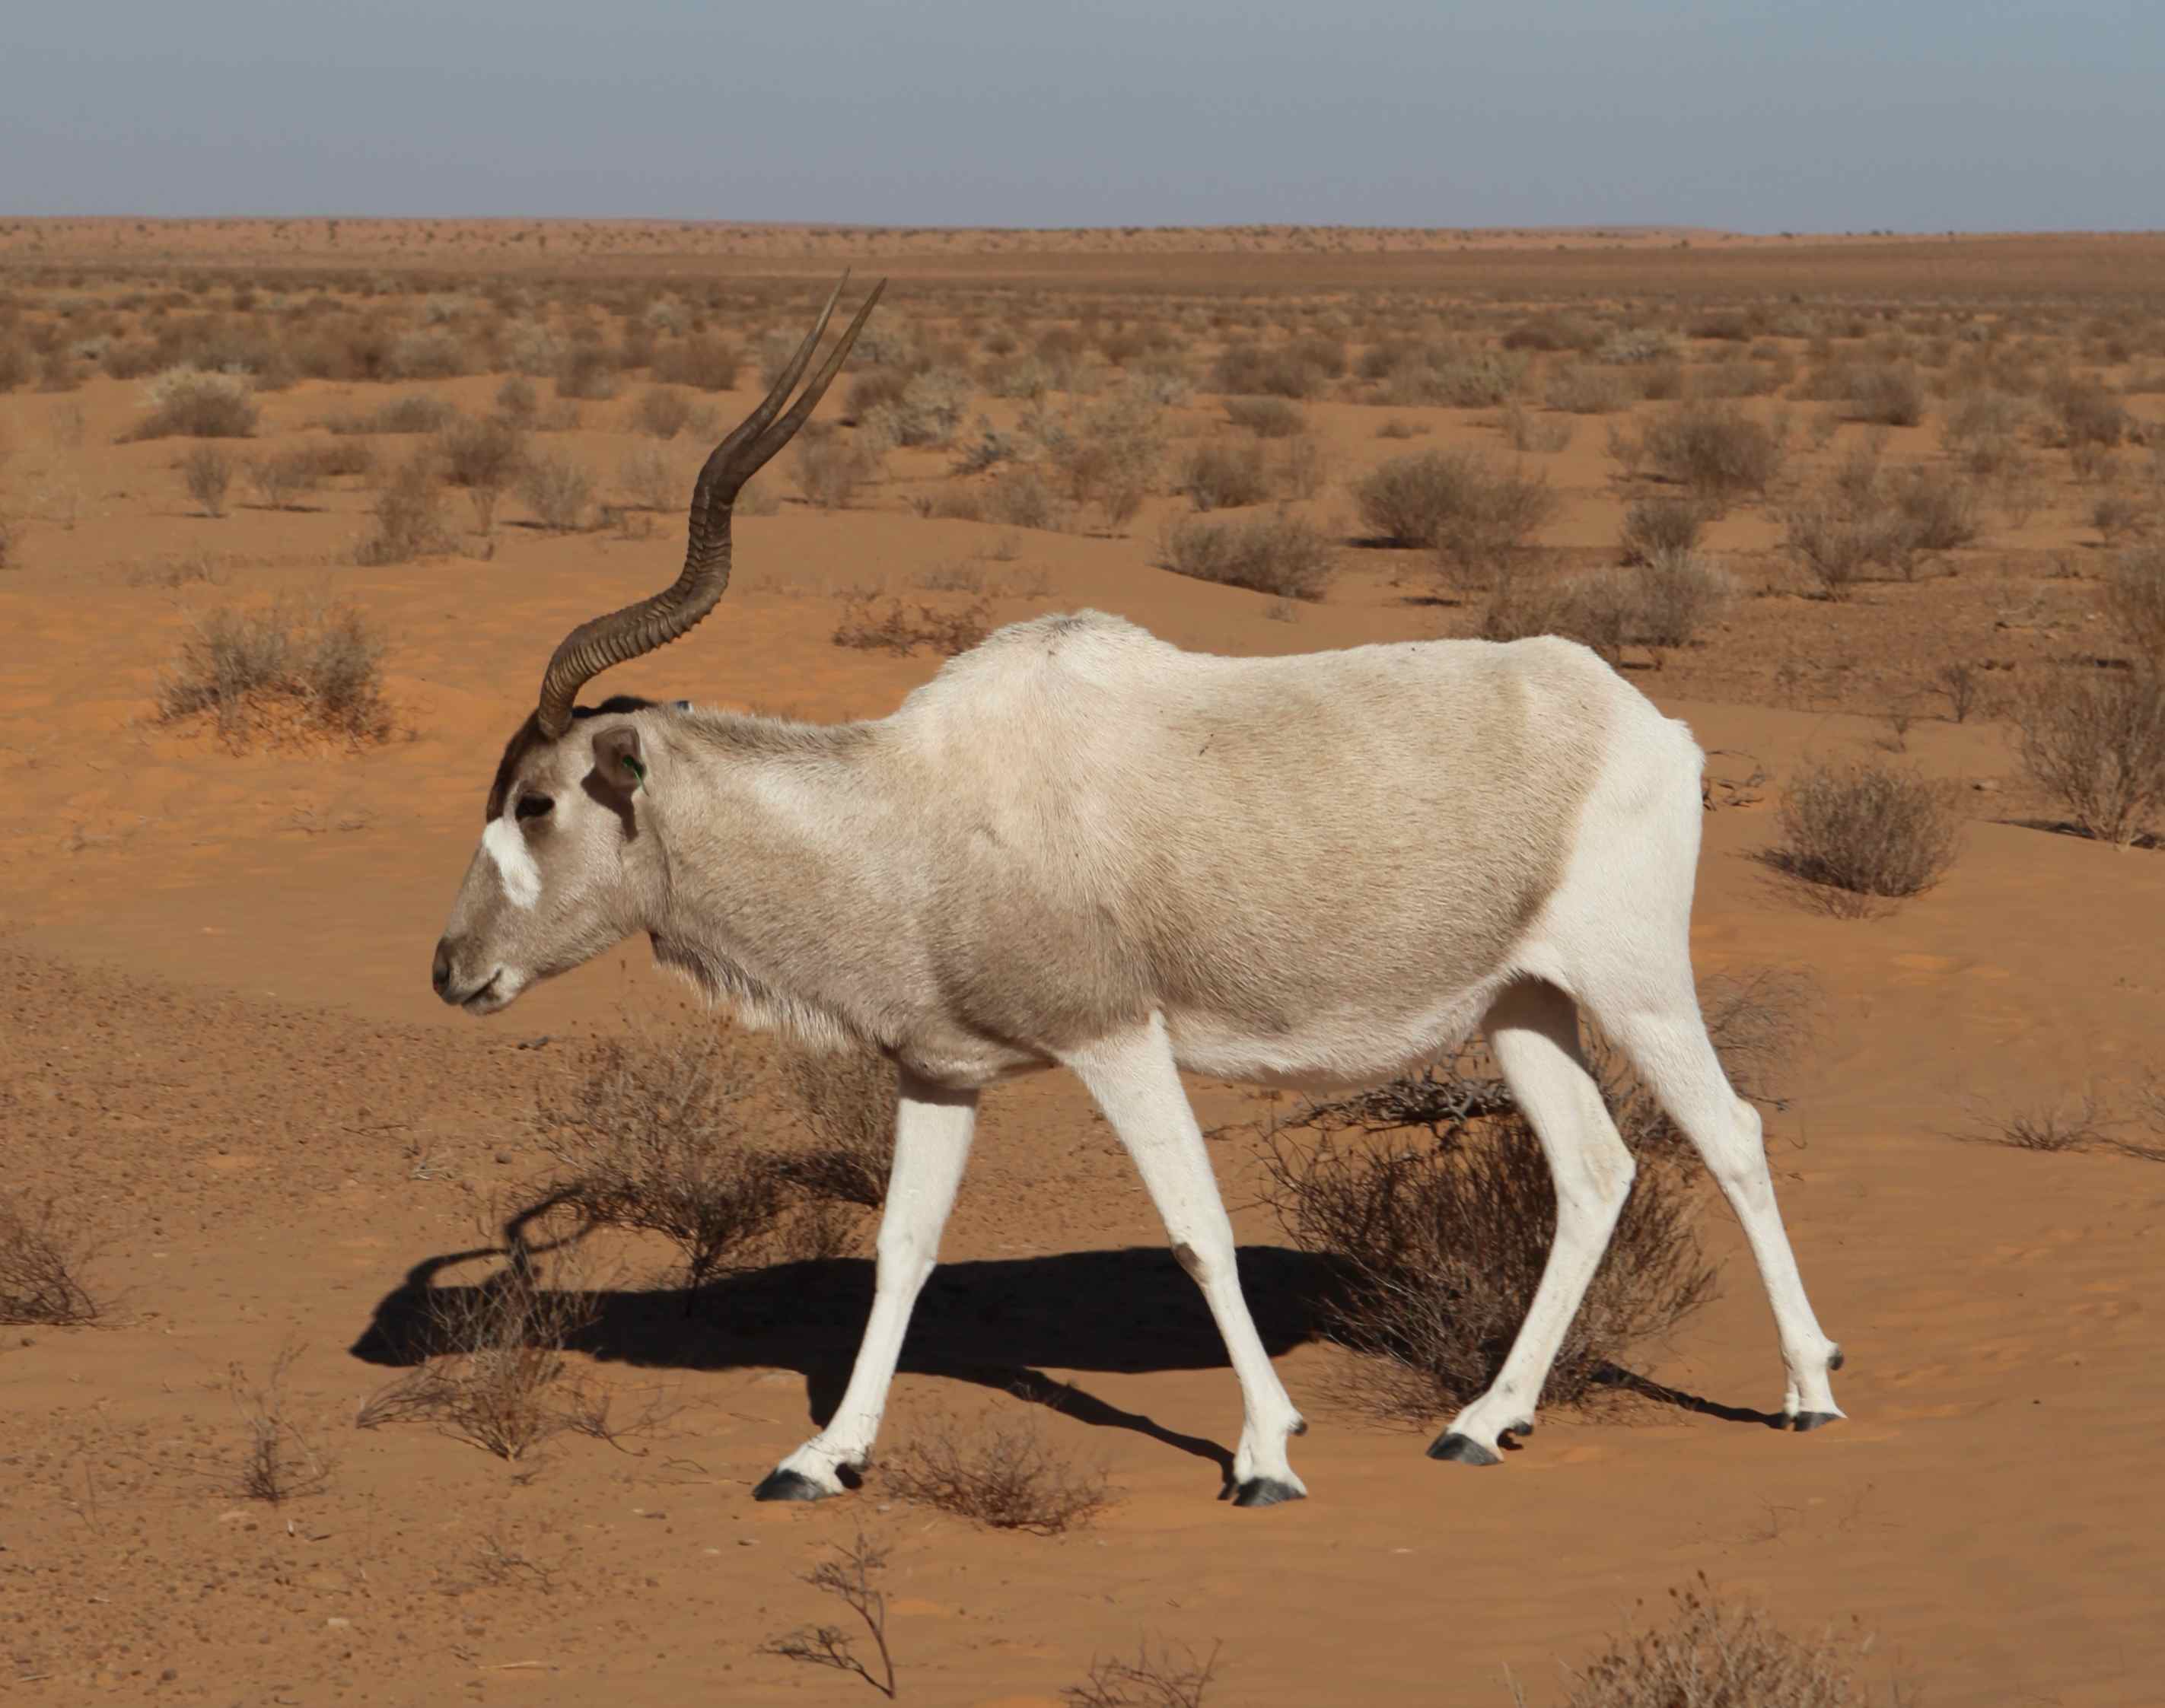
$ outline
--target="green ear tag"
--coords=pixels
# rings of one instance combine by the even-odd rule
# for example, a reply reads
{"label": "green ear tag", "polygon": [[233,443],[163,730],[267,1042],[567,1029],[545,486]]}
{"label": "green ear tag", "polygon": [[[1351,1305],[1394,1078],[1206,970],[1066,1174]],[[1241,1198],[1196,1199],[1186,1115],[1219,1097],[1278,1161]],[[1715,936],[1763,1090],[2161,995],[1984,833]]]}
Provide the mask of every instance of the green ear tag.
{"label": "green ear tag", "polygon": [[621,762],[635,778],[635,791],[643,788],[646,775],[645,768],[639,760],[625,754]]}

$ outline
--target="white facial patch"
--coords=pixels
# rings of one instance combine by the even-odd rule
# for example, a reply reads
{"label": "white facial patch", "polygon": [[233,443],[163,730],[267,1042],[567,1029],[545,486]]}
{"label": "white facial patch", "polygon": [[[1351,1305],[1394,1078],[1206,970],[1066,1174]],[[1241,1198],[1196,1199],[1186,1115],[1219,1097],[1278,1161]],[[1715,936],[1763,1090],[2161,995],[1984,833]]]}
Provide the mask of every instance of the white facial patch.
{"label": "white facial patch", "polygon": [[498,870],[507,900],[521,910],[530,910],[537,904],[542,889],[540,870],[522,834],[508,818],[493,820],[486,828],[480,846]]}

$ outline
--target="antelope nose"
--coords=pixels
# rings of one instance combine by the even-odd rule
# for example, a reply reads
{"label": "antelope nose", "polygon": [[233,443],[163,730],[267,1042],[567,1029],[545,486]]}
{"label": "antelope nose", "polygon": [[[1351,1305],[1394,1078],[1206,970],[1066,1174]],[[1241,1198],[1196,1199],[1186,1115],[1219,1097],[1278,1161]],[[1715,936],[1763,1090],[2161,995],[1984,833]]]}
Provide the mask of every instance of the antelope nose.
{"label": "antelope nose", "polygon": [[444,996],[451,975],[451,959],[450,938],[440,938],[435,949],[431,969],[432,988],[440,997]]}

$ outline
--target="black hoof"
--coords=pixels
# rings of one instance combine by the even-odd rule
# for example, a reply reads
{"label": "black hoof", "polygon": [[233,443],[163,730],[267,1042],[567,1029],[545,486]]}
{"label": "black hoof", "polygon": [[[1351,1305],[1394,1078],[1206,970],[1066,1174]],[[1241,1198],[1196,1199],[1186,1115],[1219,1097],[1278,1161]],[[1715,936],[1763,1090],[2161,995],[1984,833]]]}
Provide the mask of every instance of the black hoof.
{"label": "black hoof", "polygon": [[827,1497],[829,1492],[801,1474],[788,1469],[777,1469],[761,1481],[753,1490],[753,1498],[759,1501],[815,1501]]}
{"label": "black hoof", "polygon": [[1265,1477],[1256,1477],[1239,1485],[1232,1502],[1236,1507],[1262,1507],[1305,1498],[1304,1491],[1293,1485],[1281,1480]]}
{"label": "black hoof", "polygon": [[1831,1412],[1813,1411],[1803,1411],[1794,1415],[1791,1421],[1791,1427],[1794,1432],[1804,1432],[1841,1421],[1841,1414]]}
{"label": "black hoof", "polygon": [[1523,1447],[1524,1443],[1535,1432],[1535,1424],[1530,1421],[1523,1421],[1507,1427],[1500,1434],[1499,1439],[1499,1448],[1515,1451]]}
{"label": "black hoof", "polygon": [[1451,1431],[1440,1437],[1427,1450],[1427,1455],[1434,1459],[1480,1466],[1494,1465],[1501,1462],[1495,1452],[1469,1437]]}
{"label": "black hoof", "polygon": [[1845,1363],[1845,1355],[1841,1348],[1837,1344],[1828,1361],[1826,1368],[1831,1372],[1837,1372],[1842,1369]]}

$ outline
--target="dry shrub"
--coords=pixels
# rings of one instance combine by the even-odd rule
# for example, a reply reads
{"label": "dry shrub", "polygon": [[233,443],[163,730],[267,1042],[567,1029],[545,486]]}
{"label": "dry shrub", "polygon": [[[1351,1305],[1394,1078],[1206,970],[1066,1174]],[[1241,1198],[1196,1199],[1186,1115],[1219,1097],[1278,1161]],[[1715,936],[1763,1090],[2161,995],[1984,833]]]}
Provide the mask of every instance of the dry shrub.
{"label": "dry shrub", "polygon": [[784,1080],[813,1138],[812,1144],[792,1149],[781,1159],[784,1171],[800,1189],[820,1199],[877,1208],[883,1203],[893,1164],[897,1077],[893,1064],[867,1050],[818,1051],[800,1048],[784,1059]]}
{"label": "dry shrub", "polygon": [[342,412],[329,416],[320,423],[325,430],[337,436],[378,435],[414,435],[440,433],[460,413],[451,403],[423,394],[413,394],[393,399],[365,413]]}
{"label": "dry shrub", "polygon": [[[1313,397],[1332,375],[1328,345],[1290,344],[1265,347],[1248,340],[1230,344],[1214,363],[1210,389],[1230,394],[1247,394],[1298,400]],[[1336,371],[1345,371],[1342,345],[1335,352]]]}
{"label": "dry shrub", "polygon": [[248,476],[261,503],[271,509],[292,508],[298,498],[319,490],[324,477],[323,461],[309,447],[280,451],[251,460],[247,466]]}
{"label": "dry shrub", "polygon": [[235,461],[229,453],[213,444],[198,444],[183,455],[179,465],[185,489],[207,517],[215,518],[224,516],[226,499],[235,470]]}
{"label": "dry shrub", "polygon": [[434,455],[424,449],[402,464],[376,496],[371,508],[371,526],[355,548],[355,562],[366,567],[405,562],[445,549],[450,540],[442,517],[442,472]]}
{"label": "dry shrub", "polygon": [[2120,639],[2153,669],[2165,670],[2165,542],[2129,549],[2120,553],[2105,572],[2102,590],[2104,611]]}
{"label": "dry shrub", "polygon": [[1921,423],[1927,399],[1923,379],[1913,365],[1901,365],[1863,369],[1854,372],[1850,398],[1851,409],[1859,420],[1894,427],[1911,427]]}
{"label": "dry shrub", "polygon": [[656,1233],[677,1247],[683,1262],[685,1285],[694,1289],[719,1275],[760,1267],[780,1259],[833,1255],[846,1247],[850,1231],[807,1180],[798,1178],[782,1155],[754,1142],[744,1106],[756,1081],[751,1058],[736,1034],[698,1031],[679,1035],[644,1032],[596,1043],[537,1096],[535,1124],[540,1144],[565,1171],[550,1189],[551,1201],[576,1209],[590,1225]]}
{"label": "dry shrub", "polygon": [[1288,439],[1305,431],[1308,424],[1306,414],[1292,402],[1278,397],[1238,397],[1225,398],[1223,404],[1228,420],[1233,427],[1247,431],[1260,439]]}
{"label": "dry shrub", "polygon": [[1181,481],[1196,509],[1203,512],[1253,505],[1267,502],[1272,491],[1268,455],[1262,440],[1250,436],[1224,435],[1202,439],[1188,455],[1181,470]]}
{"label": "dry shrub", "polygon": [[1549,407],[1574,414],[1606,414],[1626,408],[1641,395],[1630,378],[1612,368],[1577,365],[1560,369],[1549,376],[1544,396]]}
{"label": "dry shrub", "polygon": [[737,346],[724,338],[708,336],[691,338],[659,348],[651,370],[655,381],[711,392],[724,392],[734,388],[743,357]]}
{"label": "dry shrub", "polygon": [[1973,1106],[1973,1131],[1963,1136],[1977,1142],[1990,1143],[2041,1154],[2057,1154],[2094,1149],[2111,1143],[2107,1134],[2116,1122],[2094,1089],[2055,1106],[2019,1108],[2006,1113]]}
{"label": "dry shrub", "polygon": [[1783,1631],[1756,1605],[1725,1605],[1701,1574],[1694,1584],[1670,1591],[1674,1608],[1665,1625],[1617,1637],[1583,1669],[1567,1669],[1567,1708],[1864,1708],[1878,1696],[1860,1676],[1873,1643],[1861,1630],[1800,1639]]}
{"label": "dry shrub", "polygon": [[1425,435],[1430,430],[1425,423],[1417,423],[1398,418],[1391,418],[1383,422],[1377,429],[1376,436],[1380,439],[1403,440]]}
{"label": "dry shrub", "polygon": [[1630,639],[1660,651],[1691,645],[1732,603],[1737,592],[1734,580],[1713,560],[1690,549],[1658,549],[1621,578],[1627,591],[1632,630]]}
{"label": "dry shrub", "polygon": [[1783,841],[1758,854],[1766,865],[1808,886],[1827,911],[1848,917],[1864,917],[1883,900],[1918,896],[1937,884],[1952,865],[1960,842],[1961,820],[1947,786],[1866,760],[1809,765],[1791,779],[1778,813],[1778,828]]}
{"label": "dry shrub", "polygon": [[917,447],[942,447],[951,444],[961,428],[974,387],[970,375],[960,370],[940,368],[910,374],[892,386],[887,373],[864,376],[852,388],[850,402],[852,414],[866,427],[881,434],[893,444]]}
{"label": "dry shrub", "polygon": [[354,744],[387,740],[392,731],[392,715],[382,695],[384,641],[356,607],[300,607],[283,599],[265,610],[245,612],[223,606],[198,618],[158,691],[158,717],[166,723],[208,713],[215,717],[221,735],[231,744],[244,744],[251,733],[301,732],[335,736]]}
{"label": "dry shrub", "polygon": [[1396,407],[1441,406],[1462,408],[1497,407],[1509,400],[1524,386],[1530,360],[1523,353],[1450,343],[1377,347],[1363,358],[1363,372],[1381,371],[1380,402]]}
{"label": "dry shrub", "polygon": [[1683,404],[1649,421],[1638,446],[1645,464],[1662,478],[1683,486],[1717,512],[1748,496],[1762,496],[1779,475],[1784,455],[1782,439],[1770,426],[1751,417],[1732,402],[1698,402]]}
{"label": "dry shrub", "polygon": [[913,511],[922,518],[982,521],[984,514],[984,496],[979,487],[960,481],[945,481],[910,495],[909,501]]}
{"label": "dry shrub", "polygon": [[472,506],[477,530],[486,536],[491,530],[495,509],[503,491],[514,481],[526,458],[524,434],[511,418],[498,415],[478,418],[458,418],[445,426],[437,439],[435,465],[445,485],[465,491]]}
{"label": "dry shrub", "polygon": [[[1334,1260],[1340,1281],[1322,1307],[1325,1332],[1362,1359],[1354,1397],[1386,1416],[1422,1420],[1465,1404],[1492,1385],[1522,1325],[1546,1262],[1556,1226],[1555,1185],[1538,1141],[1502,1081],[1470,1077],[1462,1061],[1335,1104],[1309,1105],[1272,1134],[1264,1148],[1267,1201],[1295,1245]],[[1692,1184],[1674,1147],[1646,1147],[1609,1245],[1566,1335],[1541,1400],[1546,1405],[1586,1404],[1610,1367],[1668,1332],[1713,1295],[1715,1278],[1691,1227]],[[1390,1133],[1423,1125],[1435,1136],[1425,1143]],[[1314,1133],[1314,1142],[1296,1148],[1283,1135],[1294,1128]],[[1384,1135],[1347,1142],[1348,1131]]]}
{"label": "dry shrub", "polygon": [[324,1451],[308,1439],[287,1415],[286,1381],[302,1348],[290,1342],[276,1356],[266,1380],[260,1385],[250,1380],[238,1362],[229,1366],[226,1390],[245,1432],[245,1443],[234,1473],[235,1493],[275,1506],[322,1490],[329,1482],[332,1464]]}
{"label": "dry shrub", "polygon": [[88,1242],[54,1199],[0,1196],[0,1324],[16,1326],[79,1326],[96,1322],[103,1308],[82,1277],[82,1270],[93,1253]]}
{"label": "dry shrub", "polygon": [[1298,514],[1282,509],[1259,516],[1214,523],[1193,515],[1171,518],[1161,537],[1157,561],[1173,572],[1202,580],[1301,600],[1320,601],[1338,567],[1336,544],[1325,531]]}
{"label": "dry shrub", "polygon": [[539,412],[538,394],[530,380],[520,374],[512,374],[502,382],[494,395],[496,410],[505,418],[520,426],[531,426]]}
{"label": "dry shrub", "polygon": [[629,425],[635,430],[661,439],[670,439],[686,428],[692,415],[691,403],[679,393],[666,386],[656,385],[644,391],[629,413]]}
{"label": "dry shrub", "polygon": [[542,528],[558,533],[576,531],[584,523],[592,502],[594,483],[591,472],[572,456],[545,452],[526,455],[518,471],[517,485],[519,498]]}
{"label": "dry shrub", "polygon": [[246,375],[179,366],[158,374],[144,389],[145,417],[125,437],[134,441],[163,437],[245,438],[253,434],[260,414]]}
{"label": "dry shrub", "polygon": [[1113,1493],[1104,1469],[1079,1467],[1048,1442],[1033,1417],[1004,1419],[989,1416],[976,1429],[967,1429],[951,1416],[936,1416],[880,1458],[882,1481],[897,1498],[967,1519],[987,1527],[1053,1536],[1087,1524],[1112,1503]]}
{"label": "dry shrub", "polygon": [[855,1637],[836,1626],[801,1627],[762,1645],[762,1651],[791,1661],[834,1669],[857,1678],[892,1700],[896,1695],[896,1672],[886,1632],[887,1596],[878,1582],[888,1562],[888,1549],[872,1544],[860,1531],[851,1544],[835,1543],[835,1558],[819,1563],[802,1580],[814,1589],[844,1603],[871,1639],[877,1654],[877,1674],[854,1653]]}
{"label": "dry shrub", "polygon": [[2031,779],[2062,803],[2082,833],[2121,848],[2165,836],[2165,672],[2152,667],[2124,671],[2064,668],[2050,671],[2013,696],[2009,707],[2021,759]]}
{"label": "dry shrub", "polygon": [[604,402],[615,397],[619,385],[614,362],[608,351],[598,344],[579,343],[563,352],[556,366],[556,396],[561,399]]}
{"label": "dry shrub", "polygon": [[1628,506],[1621,535],[1623,561],[1628,565],[1646,563],[1659,554],[1688,552],[1695,547],[1709,518],[1708,507],[1699,499],[1687,496],[1658,496],[1636,501]]}
{"label": "dry shrub", "polygon": [[1452,571],[1468,578],[1514,555],[1556,512],[1561,500],[1544,479],[1499,469],[1475,453],[1463,450],[1437,450],[1389,460],[1354,485],[1353,497],[1373,535],[1388,544],[1433,547]]}
{"label": "dry shrub", "polygon": [[1199,1658],[1192,1649],[1165,1644],[1153,1654],[1146,1637],[1140,1644],[1134,1662],[1115,1658],[1095,1658],[1083,1683],[1062,1688],[1061,1700],[1070,1708],[1204,1708],[1207,1690],[1214,1680],[1219,1651],[1214,1645],[1209,1655]]}
{"label": "dry shrub", "polygon": [[2072,450],[2084,447],[2108,449],[2120,444],[2127,435],[2134,420],[2119,400],[2098,381],[2062,376],[2047,386],[2045,402],[2052,413],[2050,433],[2055,442]]}
{"label": "dry shrub", "polygon": [[1946,552],[1973,543],[1981,530],[1983,506],[1975,489],[1968,481],[1945,469],[1920,466],[1904,472],[1891,483],[1891,499],[1902,523],[1908,554]]}
{"label": "dry shrub", "polygon": [[589,1295],[576,1287],[545,1288],[530,1261],[522,1259],[501,1269],[478,1286],[434,1289],[428,1297],[426,1336],[435,1355],[424,1364],[366,1400],[356,1416],[356,1427],[372,1429],[392,1422],[423,1422],[505,1460],[517,1462],[550,1438],[571,1428],[594,1433],[605,1426],[605,1403],[568,1374],[561,1351],[565,1343],[591,1322],[594,1306]]}
{"label": "dry shrub", "polygon": [[1095,507],[1112,529],[1125,527],[1135,515],[1155,482],[1165,454],[1165,412],[1146,387],[1131,381],[1074,420],[1041,417],[1035,425],[1048,460],[1072,504]]}
{"label": "dry shrub", "polygon": [[981,600],[960,611],[944,612],[921,602],[912,608],[898,598],[882,602],[872,598],[853,598],[847,602],[831,638],[833,644],[858,649],[888,651],[907,656],[921,646],[945,656],[955,656],[979,644],[988,633],[989,609]]}
{"label": "dry shrub", "polygon": [[798,439],[796,456],[796,476],[800,490],[808,502],[821,510],[849,508],[862,486],[878,476],[884,461],[877,437],[868,433],[846,435],[824,423],[813,423]]}
{"label": "dry shrub", "polygon": [[984,487],[982,505],[985,518],[1007,526],[1056,531],[1067,525],[1067,513],[1060,498],[1036,470],[1026,466],[1001,470]]}
{"label": "dry shrub", "polygon": [[1567,448],[1576,431],[1576,423],[1567,413],[1539,414],[1514,402],[1508,406],[1499,421],[1502,433],[1514,451],[1542,455],[1559,453]]}

